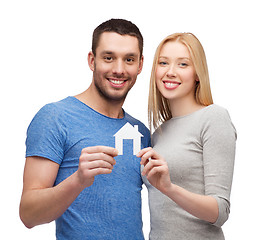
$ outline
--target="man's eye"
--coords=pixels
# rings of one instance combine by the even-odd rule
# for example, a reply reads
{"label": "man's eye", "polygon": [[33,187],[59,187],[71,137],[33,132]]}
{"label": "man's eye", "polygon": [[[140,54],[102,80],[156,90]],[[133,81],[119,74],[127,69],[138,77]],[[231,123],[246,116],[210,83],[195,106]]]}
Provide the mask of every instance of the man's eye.
{"label": "man's eye", "polygon": [[127,57],[126,62],[130,63],[134,62],[134,59],[130,58],[128,58]]}
{"label": "man's eye", "polygon": [[112,57],[108,56],[107,56],[103,58],[107,61],[111,61],[112,59]]}

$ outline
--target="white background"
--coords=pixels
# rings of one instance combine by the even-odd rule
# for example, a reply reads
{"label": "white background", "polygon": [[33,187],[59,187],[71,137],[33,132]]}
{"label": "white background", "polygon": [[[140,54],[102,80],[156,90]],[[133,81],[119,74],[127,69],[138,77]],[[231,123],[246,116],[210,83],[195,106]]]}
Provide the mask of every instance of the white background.
{"label": "white background", "polygon": [[[124,106],[125,110],[147,124],[147,105],[148,85],[153,56],[157,45],[166,36],[175,32],[192,32],[201,40],[207,56],[212,90],[215,103],[228,109],[238,133],[236,163],[231,199],[231,215],[223,229],[227,239],[273,239],[273,224],[274,204],[273,184],[274,180],[273,147],[274,122],[273,111],[273,66],[274,62],[273,5],[272,1],[233,1],[209,1],[182,0],[158,1],[93,1],[81,0],[77,1],[63,0],[31,1],[7,0],[0,3],[0,76],[1,132],[0,217],[0,239],[54,239],[55,231],[54,223],[36,227],[30,230],[24,227],[19,218],[18,211],[21,192],[24,163],[26,129],[34,115],[44,104],[77,94],[85,90],[91,82],[92,74],[87,64],[87,54],[90,49],[93,29],[102,22],[111,18],[124,18],[132,21],[139,27],[144,37],[144,67],[135,86],[131,91]],[[149,218],[146,193],[144,193],[144,231],[147,238],[149,228]]]}

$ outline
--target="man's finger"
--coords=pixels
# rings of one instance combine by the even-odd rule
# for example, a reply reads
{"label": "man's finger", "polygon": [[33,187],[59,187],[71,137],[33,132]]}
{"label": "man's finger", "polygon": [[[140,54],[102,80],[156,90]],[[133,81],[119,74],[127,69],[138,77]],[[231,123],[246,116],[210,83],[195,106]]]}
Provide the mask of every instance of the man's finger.
{"label": "man's finger", "polygon": [[87,147],[82,150],[82,153],[86,153],[90,154],[95,153],[101,153],[101,152],[109,155],[113,157],[117,156],[118,154],[118,150],[112,147],[106,146],[94,146],[90,147]]}

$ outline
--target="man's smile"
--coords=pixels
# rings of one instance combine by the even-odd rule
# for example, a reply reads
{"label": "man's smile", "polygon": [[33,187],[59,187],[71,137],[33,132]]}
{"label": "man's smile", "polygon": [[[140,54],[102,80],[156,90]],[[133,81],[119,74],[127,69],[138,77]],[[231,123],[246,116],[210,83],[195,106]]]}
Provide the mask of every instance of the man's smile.
{"label": "man's smile", "polygon": [[126,83],[126,82],[128,79],[111,78],[107,78],[107,79],[113,87],[119,88],[123,87]]}

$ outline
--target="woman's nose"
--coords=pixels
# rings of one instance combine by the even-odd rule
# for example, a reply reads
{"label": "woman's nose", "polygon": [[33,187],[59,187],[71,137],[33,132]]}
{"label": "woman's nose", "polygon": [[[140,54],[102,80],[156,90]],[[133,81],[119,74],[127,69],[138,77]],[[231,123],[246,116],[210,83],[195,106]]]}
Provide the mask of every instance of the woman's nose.
{"label": "woman's nose", "polygon": [[173,78],[177,76],[173,65],[171,65],[168,70],[166,74],[168,76],[166,77]]}

